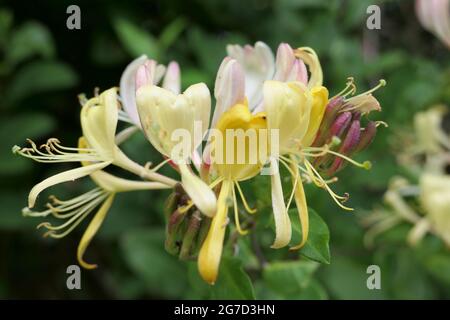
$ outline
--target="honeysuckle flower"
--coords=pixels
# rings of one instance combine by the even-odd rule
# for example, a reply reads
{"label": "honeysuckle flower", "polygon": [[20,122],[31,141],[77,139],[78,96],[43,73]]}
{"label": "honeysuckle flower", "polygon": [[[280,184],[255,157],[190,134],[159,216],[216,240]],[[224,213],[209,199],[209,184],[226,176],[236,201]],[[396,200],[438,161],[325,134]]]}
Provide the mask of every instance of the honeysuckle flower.
{"label": "honeysuckle flower", "polygon": [[[387,209],[377,209],[362,220],[363,224],[370,227],[365,236],[365,242],[367,246],[372,246],[376,236],[389,229],[403,222],[407,222],[413,226],[410,230],[407,236],[408,243],[413,246],[417,244],[428,232],[442,239],[450,249],[450,177],[445,174],[440,174],[424,172],[420,176],[418,185],[411,184],[405,179],[401,177],[397,177],[393,178],[387,191],[384,196],[384,200],[388,207]],[[417,206],[412,206],[410,202],[416,202]],[[419,211],[415,208],[419,206]]]}
{"label": "honeysuckle flower", "polygon": [[91,174],[112,164],[146,178],[164,183],[170,186],[175,185],[176,181],[150,170],[147,170],[127,157],[118,147],[115,140],[115,135],[118,118],[119,105],[115,88],[111,88],[84,103],[81,111],[80,118],[83,135],[87,142],[88,148],[72,148],[62,146],[57,139],[49,139],[46,144],[38,148],[33,141],[29,140],[31,147],[27,148],[13,147],[13,152],[32,159],[39,162],[54,163],[65,162],[80,162],[85,161],[91,164],[66,171],[55,175],[44,180],[33,187],[29,194],[28,201],[28,206],[32,209],[39,194],[47,188],[60,183],[74,180]]}
{"label": "honeysuckle flower", "polygon": [[[201,276],[207,283],[214,284],[217,278],[227,223],[229,202],[233,203],[236,228],[242,234],[247,233],[240,227],[236,191],[238,190],[245,208],[250,213],[256,212],[249,207],[239,185],[240,181],[246,180],[258,174],[265,162],[264,150],[260,150],[260,140],[265,134],[260,135],[260,131],[266,129],[266,117],[264,113],[252,114],[247,104],[238,103],[222,114],[216,125],[217,134],[211,136],[212,170],[218,176],[214,184],[221,182],[221,187],[217,202],[217,212],[212,220],[208,233],[199,252],[198,261],[198,268]],[[235,134],[237,130],[254,133],[254,141],[245,143],[242,154],[236,148],[238,138]]]}
{"label": "honeysuckle flower", "polygon": [[[192,85],[181,94],[177,94],[149,83],[145,84],[145,80],[139,79],[140,73],[138,69],[136,82],[143,86],[137,87],[136,99],[141,125],[148,140],[159,152],[176,163],[180,170],[183,186],[193,203],[203,214],[212,217],[216,211],[216,198],[214,193],[207,184],[192,172],[188,164],[193,154],[200,145],[209,125],[210,109],[210,92],[204,83]],[[182,138],[181,149],[179,138]]]}
{"label": "honeysuckle flower", "polygon": [[[136,126],[140,128],[141,126],[136,104],[136,79],[140,79],[137,81],[143,81],[157,85],[163,79],[162,87],[171,91],[176,94],[180,94],[180,70],[178,65],[175,61],[170,62],[167,68],[163,65],[159,64],[154,60],[148,59],[147,55],[142,55],[134,60],[127,66],[122,74],[120,81],[120,94],[125,114],[119,114],[121,119],[125,121],[129,121]],[[137,78],[137,73],[139,69],[141,73]],[[144,68],[139,67],[144,66]]]}
{"label": "honeysuckle flower", "polygon": [[[166,189],[171,187],[159,182],[134,181],[117,177],[102,170],[96,170],[89,174],[94,183],[98,186],[92,190],[74,198],[69,200],[59,200],[54,196],[50,196],[50,201],[47,205],[47,209],[40,212],[32,211],[27,207],[23,209],[23,215],[31,217],[45,217],[49,216],[66,221],[56,227],[49,222],[44,222],[38,225],[38,228],[45,227],[48,231],[43,235],[55,238],[63,238],[71,232],[96,209],[98,209],[88,226],[81,239],[77,251],[77,258],[80,265],[85,268],[90,269],[96,268],[97,265],[88,263],[84,261],[83,257],[87,247],[97,232],[106,216],[108,211],[111,206],[116,193],[143,190]],[[88,146],[86,141],[83,137],[79,139],[79,150],[88,150]],[[83,168],[89,166],[88,161],[82,161]]]}
{"label": "honeysuckle flower", "polygon": [[432,33],[450,49],[450,0],[416,0],[416,13],[420,23],[424,28]]}
{"label": "honeysuckle flower", "polygon": [[[313,49],[301,48],[294,50],[287,44],[281,44],[278,49],[274,74],[259,72],[257,88],[263,80],[262,98],[258,98],[256,104],[248,95],[260,97],[247,88],[247,82],[255,79],[248,61],[253,61],[262,56],[256,53],[256,49],[249,46],[237,50],[238,54],[229,51],[230,57],[225,58],[219,70],[216,80],[215,94],[217,101],[216,109],[213,118],[223,136],[226,129],[250,129],[249,125],[243,123],[242,118],[251,121],[264,121],[269,133],[268,140],[272,154],[265,154],[263,163],[268,160],[271,168],[272,202],[275,221],[276,236],[272,248],[280,248],[286,246],[291,240],[291,225],[287,210],[292,200],[295,199],[303,232],[301,242],[290,249],[299,249],[305,244],[308,237],[309,226],[306,199],[302,183],[301,173],[318,186],[327,190],[333,198],[342,208],[351,209],[341,204],[349,197],[336,195],[327,184],[336,180],[324,180],[309,159],[329,154],[344,159],[361,167],[369,168],[370,163],[359,164],[344,155],[363,148],[369,144],[374,135],[373,125],[368,125],[368,129],[361,133],[359,117],[373,110],[379,110],[379,102],[370,95],[376,88],[358,96],[347,98],[352,92],[343,91],[340,95],[340,104],[334,115],[341,111],[346,114],[347,120],[341,122],[352,122],[350,130],[338,151],[330,150],[338,142],[331,140],[318,146],[314,146],[320,127],[327,135],[335,120],[333,116],[324,119],[328,102],[328,90],[322,86],[323,76],[319,60]],[[227,221],[228,197],[242,177],[250,178],[259,173],[262,166],[251,166],[247,161],[238,165],[234,163],[218,164],[213,149],[205,148],[209,174],[223,183],[218,200],[218,211],[212,222],[208,235],[200,251],[198,263],[200,273],[207,282],[214,283],[217,276]],[[287,167],[292,176],[293,189],[287,206],[285,205],[278,165],[278,160]],[[234,197],[235,219],[236,229],[242,234],[246,234],[240,227],[236,200]],[[311,75],[308,80],[306,65],[308,65]],[[333,168],[341,168],[342,164],[338,162]],[[249,209],[244,198],[241,191],[244,205]],[[324,121],[330,122],[325,126],[321,126]],[[278,153],[272,152],[278,148]],[[253,115],[249,112],[253,109]]]}
{"label": "honeysuckle flower", "polygon": [[[306,157],[312,155],[317,149],[308,149],[313,141],[322,119],[324,111],[328,101],[328,90],[324,87],[313,87],[310,91],[302,82],[292,82],[284,83],[276,81],[266,81],[264,85],[264,109],[267,114],[267,125],[269,130],[279,130],[279,153],[278,158],[288,169],[292,176],[293,182],[293,191],[292,195],[295,199],[303,231],[301,243],[290,249],[296,249],[301,248],[307,240],[309,226],[306,199],[299,171],[299,167],[307,173],[322,186],[328,186],[317,173]],[[272,201],[275,221],[276,237],[272,247],[279,248],[288,245],[291,239],[291,225],[287,209],[291,205],[285,206],[279,171],[274,159],[271,160],[271,167],[273,172],[272,179]],[[303,164],[304,168],[299,166],[299,161]],[[328,190],[335,199],[335,194]]]}

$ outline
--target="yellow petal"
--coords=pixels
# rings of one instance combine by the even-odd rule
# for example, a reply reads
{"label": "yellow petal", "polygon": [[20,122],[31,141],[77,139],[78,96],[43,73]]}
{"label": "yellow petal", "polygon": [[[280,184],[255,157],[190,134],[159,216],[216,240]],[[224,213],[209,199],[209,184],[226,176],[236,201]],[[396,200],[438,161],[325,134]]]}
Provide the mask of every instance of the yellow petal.
{"label": "yellow petal", "polygon": [[302,147],[308,147],[313,143],[322,120],[328,101],[328,91],[326,87],[321,86],[319,87],[315,87],[311,89],[312,100],[313,99],[309,122],[308,129],[302,141]]}
{"label": "yellow petal", "polygon": [[277,160],[272,158],[271,161],[271,168],[272,172],[271,179],[272,204],[275,223],[275,227],[276,237],[271,247],[274,248],[281,248],[289,244],[291,237],[291,224],[289,216],[285,205],[281,181]]}
{"label": "yellow petal", "polygon": [[89,175],[98,170],[100,170],[112,163],[110,162],[102,162],[98,163],[73,169],[60,173],[50,177],[35,185],[31,190],[28,197],[28,207],[31,208],[33,207],[38,196],[42,191],[54,185],[65,182],[69,181],[73,181],[79,178]]}
{"label": "yellow petal", "polygon": [[[258,113],[253,115],[246,104],[237,104],[222,114],[216,126],[218,137],[212,131],[212,163],[218,174],[222,177],[231,179],[235,181],[241,181],[252,177],[259,173],[266,160],[268,151],[267,142],[268,134],[259,130],[266,129],[266,117],[265,113]],[[265,144],[266,148],[262,148]]]}
{"label": "yellow petal", "polygon": [[217,200],[214,192],[210,189],[208,185],[192,172],[184,162],[179,164],[180,171],[182,178],[182,184],[184,189],[191,199],[197,208],[204,214],[209,217],[213,217],[215,215],[217,208]]}
{"label": "yellow petal", "polygon": [[267,117],[268,130],[279,129],[279,141],[280,153],[284,153],[286,149],[294,147],[296,141],[301,141],[305,135],[309,122],[312,103],[311,95],[304,85],[299,82],[293,82],[285,83],[277,81],[266,81],[263,88],[264,100],[264,106]]}
{"label": "yellow petal", "polygon": [[312,48],[306,47],[302,47],[297,49],[295,53],[298,58],[302,59],[305,64],[309,67],[310,74],[311,74],[310,78],[308,82],[308,88],[312,88],[316,86],[322,86],[323,82],[323,74],[320,62],[318,57],[316,53]]}
{"label": "yellow petal", "polygon": [[232,186],[232,182],[229,180],[224,180],[222,184],[222,188],[219,195],[218,202],[218,209],[211,223],[211,225],[206,238],[200,250],[198,258],[198,268],[201,276],[208,284],[214,284],[218,275],[223,246],[223,243],[226,229],[228,208],[228,199]]}
{"label": "yellow petal", "polygon": [[88,246],[100,227],[106,215],[112,204],[115,194],[111,194],[105,201],[100,208],[91,221],[83,235],[78,246],[77,251],[77,258],[80,265],[84,268],[89,269],[93,269],[98,266],[95,264],[91,264],[87,263],[83,260],[83,256],[86,250],[87,246]]}
{"label": "yellow petal", "polygon": [[[297,245],[290,248],[290,250],[297,250],[302,248],[305,244],[308,238],[309,230],[309,218],[307,205],[306,198],[301,178],[299,175],[298,165],[294,157],[291,157],[292,162],[290,166],[292,171],[297,177],[298,181],[295,186],[294,196],[299,216],[301,226],[302,230],[302,238],[301,242]],[[293,177],[293,182],[295,181],[295,177]]]}

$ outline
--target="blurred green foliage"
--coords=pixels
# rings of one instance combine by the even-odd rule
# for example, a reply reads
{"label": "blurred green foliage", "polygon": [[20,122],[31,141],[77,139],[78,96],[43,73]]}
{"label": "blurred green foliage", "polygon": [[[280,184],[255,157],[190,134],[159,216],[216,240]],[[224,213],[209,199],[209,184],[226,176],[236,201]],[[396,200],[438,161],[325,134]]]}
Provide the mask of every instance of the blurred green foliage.
{"label": "blurred green foliage", "polygon": [[[405,230],[399,226],[381,237],[375,249],[364,248],[362,239],[364,232],[356,219],[379,202],[390,177],[403,171],[396,163],[392,143],[396,133],[410,129],[413,115],[433,103],[450,101],[450,60],[446,48],[421,28],[414,14],[413,1],[335,0],[296,0],[128,1],[78,1],[82,14],[82,30],[68,30],[65,25],[66,9],[73,1],[42,1],[32,7],[27,1],[4,2],[0,10],[0,131],[2,146],[0,150],[0,298],[157,298],[310,299],[415,299],[450,298],[450,256],[438,239],[428,237],[417,249],[405,245]],[[348,76],[356,77],[360,92],[384,78],[389,84],[377,93],[384,111],[374,116],[389,123],[389,128],[381,129],[373,146],[358,158],[371,159],[374,165],[370,172],[349,167],[341,173],[337,191],[351,193],[350,204],[357,209],[351,213],[340,210],[324,191],[308,186],[306,190],[311,211],[311,234],[306,246],[300,253],[269,249],[273,235],[267,177],[259,177],[252,183],[243,185],[249,198],[259,209],[259,222],[251,235],[237,239],[231,229],[217,285],[211,288],[199,279],[195,262],[181,262],[164,251],[164,219],[161,208],[169,192],[139,192],[118,196],[101,230],[87,251],[87,260],[98,263],[98,270],[82,271],[82,291],[70,291],[65,288],[67,266],[75,263],[76,246],[81,235],[80,230],[59,241],[43,239],[33,226],[41,221],[21,217],[21,208],[26,205],[27,191],[41,179],[71,166],[38,164],[11,155],[13,144],[24,145],[26,137],[41,142],[56,136],[66,145],[75,145],[79,134],[77,94],[83,92],[91,96],[95,87],[105,89],[118,84],[121,71],[135,57],[145,54],[167,64],[172,58],[181,64],[183,86],[203,80],[211,87],[228,43],[253,43],[258,40],[266,42],[275,50],[279,42],[287,42],[294,46],[311,46],[319,53],[324,71],[325,83],[333,95],[342,89]],[[137,135],[124,145],[125,152],[141,163],[160,160],[145,138]],[[366,30],[366,7],[374,2],[382,7],[382,30]],[[72,197],[88,189],[89,178],[52,189],[60,197]],[[382,273],[382,290],[368,290],[366,267],[372,264],[380,265]],[[299,240],[300,225],[296,222],[294,242]],[[291,212],[292,220],[297,222],[296,212]]]}

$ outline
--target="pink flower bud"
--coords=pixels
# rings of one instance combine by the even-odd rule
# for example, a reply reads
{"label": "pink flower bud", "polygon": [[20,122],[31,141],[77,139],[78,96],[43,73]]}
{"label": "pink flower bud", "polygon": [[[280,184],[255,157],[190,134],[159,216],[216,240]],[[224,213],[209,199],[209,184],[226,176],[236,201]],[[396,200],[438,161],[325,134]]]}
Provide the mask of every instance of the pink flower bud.
{"label": "pink flower bud", "polygon": [[354,152],[358,152],[363,150],[370,145],[373,140],[375,137],[377,130],[376,123],[373,121],[369,121],[366,127],[361,133],[360,140]]}
{"label": "pink flower bud", "polygon": [[[341,154],[348,156],[355,150],[360,140],[360,120],[358,116],[357,119],[353,120],[348,130],[345,138],[338,152]],[[333,163],[329,169],[328,168],[327,174],[331,176],[340,170],[344,167],[346,163],[344,159],[340,157],[335,157]]]}

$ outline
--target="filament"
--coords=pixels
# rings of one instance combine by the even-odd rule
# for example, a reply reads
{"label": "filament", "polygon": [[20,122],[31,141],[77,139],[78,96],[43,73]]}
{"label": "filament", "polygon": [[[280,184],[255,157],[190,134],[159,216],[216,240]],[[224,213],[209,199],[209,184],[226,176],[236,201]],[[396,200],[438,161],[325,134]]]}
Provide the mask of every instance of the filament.
{"label": "filament", "polygon": [[248,230],[243,230],[241,227],[239,217],[239,212],[238,208],[236,194],[235,189],[236,188],[232,187],[233,204],[234,208],[234,212],[235,224],[238,232],[242,235],[246,235],[248,232]]}

